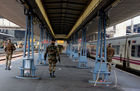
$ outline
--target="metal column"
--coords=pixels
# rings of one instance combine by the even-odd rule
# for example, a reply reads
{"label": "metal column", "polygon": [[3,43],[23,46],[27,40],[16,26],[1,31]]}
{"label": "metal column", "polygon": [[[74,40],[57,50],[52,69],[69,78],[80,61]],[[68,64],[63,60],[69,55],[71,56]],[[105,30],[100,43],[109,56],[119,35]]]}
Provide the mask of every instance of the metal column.
{"label": "metal column", "polygon": [[[38,79],[40,78],[36,76],[35,73],[36,68],[34,64],[34,49],[33,34],[33,18],[30,12],[28,12],[28,14],[26,16],[26,25],[25,38],[24,43],[23,56],[23,60],[22,67],[20,67],[20,75],[15,77],[18,77],[16,78],[25,79]],[[26,48],[27,50],[27,56],[26,53]],[[31,56],[30,53],[30,49],[31,51]],[[31,44],[31,48],[30,46]]]}
{"label": "metal column", "polygon": [[70,51],[69,50],[69,41],[67,41],[66,53],[68,56],[69,54]]}
{"label": "metal column", "polygon": [[66,52],[68,56],[72,57],[72,42],[70,38],[68,41],[67,39],[67,47]]}
{"label": "metal column", "polygon": [[74,40],[74,36],[72,36],[72,39],[70,43],[70,56],[72,59],[74,52],[74,46],[73,48]]}
{"label": "metal column", "polygon": [[75,49],[74,45],[75,43],[75,36],[73,34],[72,39],[72,59],[74,57],[74,53]]}
{"label": "metal column", "polygon": [[75,40],[74,47],[73,45],[74,49],[73,58],[74,60],[78,60],[79,59],[78,48],[78,32],[76,32],[74,40]]}
{"label": "metal column", "polygon": [[[46,31],[46,38],[44,46],[44,54],[45,54],[48,44],[48,33]],[[45,65],[48,59],[46,57],[46,60],[44,60],[44,63]],[[43,54],[43,56],[44,56],[44,55]]]}
{"label": "metal column", "polygon": [[87,56],[86,43],[86,28],[83,28],[82,31],[82,37],[81,48],[80,52],[81,50],[80,54],[78,66],[80,68],[88,68],[87,60]]}
{"label": "metal column", "polygon": [[69,44],[69,52],[71,58],[72,56],[72,41],[70,41]]}
{"label": "metal column", "polygon": [[[107,64],[107,60],[106,55],[107,54],[106,49],[106,14],[104,12],[100,11],[98,29],[98,39],[96,49],[96,56],[95,65],[93,71],[93,80],[90,80],[89,83],[102,84],[111,84],[111,81],[108,81],[108,77],[110,73],[108,70]],[[102,53],[104,52],[104,54]],[[104,51],[103,50],[104,48]]]}
{"label": "metal column", "polygon": [[38,56],[37,64],[46,64],[46,60],[44,60],[44,56],[45,48],[44,38],[44,34],[45,30],[44,30],[43,26],[41,26],[40,34],[39,45],[38,53],[39,51]]}

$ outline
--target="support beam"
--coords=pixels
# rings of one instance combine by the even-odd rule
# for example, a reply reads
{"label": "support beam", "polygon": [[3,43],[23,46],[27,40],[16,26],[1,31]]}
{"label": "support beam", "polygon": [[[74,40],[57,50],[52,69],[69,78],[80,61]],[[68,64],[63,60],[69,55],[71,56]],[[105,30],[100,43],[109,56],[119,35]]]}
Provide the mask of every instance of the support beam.
{"label": "support beam", "polygon": [[50,15],[67,15],[74,16],[78,16],[79,14],[70,13],[66,12],[56,12],[54,13],[47,13]]}
{"label": "support beam", "polygon": [[53,23],[52,26],[56,24],[59,25],[63,24],[63,25],[67,24],[68,25],[73,25],[74,23],[75,22],[71,23],[73,22],[61,21],[53,21],[50,23]]}
{"label": "support beam", "polygon": [[66,53],[68,56],[70,51],[69,48],[70,50],[69,46],[70,48],[69,43],[70,43],[68,39],[67,41],[67,45],[66,49]]}
{"label": "support beam", "polygon": [[72,35],[71,38],[69,45],[70,55],[71,59],[73,54],[72,51]]}
{"label": "support beam", "polygon": [[72,35],[71,48],[71,53],[70,57],[73,58],[74,54],[74,45],[73,47],[75,40],[74,39],[74,35]]}
{"label": "support beam", "polygon": [[63,17],[59,16],[58,17],[56,16],[54,17],[50,17],[50,20],[54,19],[58,19],[56,20],[60,19],[61,20],[68,19],[72,21],[74,21],[72,20],[76,21],[74,20],[78,18],[73,17],[61,16]]}
{"label": "support beam", "polygon": [[[22,67],[20,67],[20,75],[15,77],[18,77],[16,78],[25,79],[41,79],[35,75],[35,72],[36,68],[34,64],[34,49],[33,34],[33,18],[30,12],[29,12],[27,16],[26,17],[26,28],[27,30],[25,32],[25,39],[23,53],[24,51],[23,56],[23,60]],[[27,56],[26,53],[26,46],[27,48]],[[30,53],[30,49],[31,51],[31,56]],[[30,40],[31,38],[31,42]],[[30,46],[31,44],[31,48]]]}
{"label": "support beam", "polygon": [[82,31],[82,39],[81,44],[81,48],[80,52],[81,50],[80,54],[78,66],[80,68],[88,68],[87,61],[87,57],[86,44],[86,28],[83,28]]}
{"label": "support beam", "polygon": [[68,39],[72,34],[80,25],[80,23],[81,25],[83,21],[89,16],[91,12],[95,10],[95,8],[99,5],[102,0],[92,0],[83,13],[79,18],[71,30],[67,36]]}
{"label": "support beam", "polygon": [[47,10],[67,10],[68,12],[68,10],[80,12],[82,10],[73,8],[64,7],[62,8],[47,8]]}
{"label": "support beam", "polygon": [[74,39],[74,43],[73,47],[74,49],[73,58],[74,60],[78,60],[79,59],[78,48],[78,32],[76,32]]}
{"label": "support beam", "polygon": [[56,4],[60,3],[60,4],[64,3],[69,4],[82,5],[86,5],[86,3],[79,2],[69,1],[45,1],[45,4]]}
{"label": "support beam", "polygon": [[[44,54],[45,54],[48,44],[48,35],[47,30],[45,34],[46,34],[46,39],[44,41]],[[48,61],[46,57],[46,60],[44,60],[44,64],[46,64],[46,61]],[[44,58],[44,55],[43,56]],[[47,55],[47,57],[48,57],[48,56]]]}
{"label": "support beam", "polygon": [[75,22],[75,19],[63,18],[62,20],[60,16],[59,18],[52,18],[49,20],[54,21],[61,21],[61,20],[69,22]]}
{"label": "support beam", "polygon": [[[107,60],[106,55],[107,54],[106,49],[106,16],[105,12],[101,11],[100,11],[98,29],[98,39],[96,49],[96,56],[95,65],[93,71],[93,80],[90,80],[89,83],[94,83],[94,86],[96,86],[96,84],[111,84],[111,81],[108,81],[108,79],[110,72],[108,70]],[[104,50],[104,55],[103,52],[103,48]],[[103,46],[104,44],[104,48]],[[100,81],[99,79],[100,77]]]}
{"label": "support beam", "polygon": [[44,30],[43,26],[41,26],[40,34],[39,45],[38,53],[39,51],[38,56],[37,64],[46,64],[46,60],[44,60],[44,55],[45,49],[44,38],[44,34],[45,30]]}
{"label": "support beam", "polygon": [[[60,38],[65,38],[63,39],[68,38],[71,36],[71,35],[80,25],[91,13],[92,12],[95,10],[102,0],[92,0],[83,13],[79,18],[69,33],[66,37],[61,36],[63,37]],[[52,34],[55,38],[59,38],[56,36],[55,35],[51,25],[47,15],[47,13],[46,13],[41,0],[35,0],[37,5],[39,8],[46,22],[49,27],[50,30]],[[65,9],[69,9],[74,10],[76,9],[66,8],[68,7],[64,8]],[[49,8],[52,9],[56,9],[54,8]],[[60,9],[62,9],[61,7]]]}
{"label": "support beam", "polygon": [[48,18],[48,15],[46,13],[42,3],[41,0],[35,0],[37,5],[38,5],[39,8],[46,22],[47,23],[50,30],[53,36],[54,38],[55,36],[55,35],[52,27]]}

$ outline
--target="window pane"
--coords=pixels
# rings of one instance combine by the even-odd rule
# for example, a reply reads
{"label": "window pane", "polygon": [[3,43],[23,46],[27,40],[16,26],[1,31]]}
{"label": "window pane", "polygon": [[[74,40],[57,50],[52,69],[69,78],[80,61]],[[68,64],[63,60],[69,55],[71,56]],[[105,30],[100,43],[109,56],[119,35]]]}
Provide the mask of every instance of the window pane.
{"label": "window pane", "polygon": [[133,44],[131,51],[131,56],[135,57],[135,46]]}
{"label": "window pane", "polygon": [[115,45],[113,45],[112,46],[115,50]]}
{"label": "window pane", "polygon": [[140,46],[138,46],[138,51],[137,54],[138,52],[137,56],[140,57]]}
{"label": "window pane", "polygon": [[116,49],[116,54],[119,55],[120,48],[119,44]]}

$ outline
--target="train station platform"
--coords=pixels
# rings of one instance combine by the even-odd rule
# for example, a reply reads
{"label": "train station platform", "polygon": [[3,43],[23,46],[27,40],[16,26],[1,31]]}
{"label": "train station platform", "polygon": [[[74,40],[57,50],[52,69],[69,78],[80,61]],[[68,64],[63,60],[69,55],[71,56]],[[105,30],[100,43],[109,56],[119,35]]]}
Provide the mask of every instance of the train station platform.
{"label": "train station platform", "polygon": [[[21,57],[17,59],[13,59],[16,60],[12,62],[12,70],[4,70],[5,66],[6,65],[2,64],[0,66],[0,73],[1,71],[0,80],[0,91],[140,91],[140,85],[139,87],[140,81],[140,77],[138,77],[136,76],[120,70],[116,69],[116,71],[118,79],[117,87],[114,87],[115,80],[113,72],[110,79],[113,81],[112,85],[108,86],[98,86],[94,87],[93,84],[88,83],[89,80],[92,79],[92,75],[91,70],[93,67],[94,62],[90,59],[88,60],[88,64],[89,68],[87,69],[81,69],[77,68],[78,62],[76,61],[71,61],[73,60],[66,55],[67,54],[62,54],[61,57],[61,63],[57,63],[56,72],[56,78],[52,79],[49,78],[49,74],[48,65],[38,65],[36,66],[37,68],[36,74],[42,78],[39,80],[26,80],[18,79],[17,80],[16,75],[18,75],[20,71],[18,67],[20,67],[22,63],[22,57]],[[35,55],[35,61],[37,60],[38,56],[37,52]]]}

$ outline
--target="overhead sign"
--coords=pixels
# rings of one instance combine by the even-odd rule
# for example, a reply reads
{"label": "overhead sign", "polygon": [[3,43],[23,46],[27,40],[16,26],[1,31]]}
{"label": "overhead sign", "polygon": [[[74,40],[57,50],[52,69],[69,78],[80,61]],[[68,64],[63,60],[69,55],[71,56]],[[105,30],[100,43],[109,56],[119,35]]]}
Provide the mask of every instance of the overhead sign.
{"label": "overhead sign", "polygon": [[58,45],[59,44],[63,44],[64,42],[64,40],[57,40]]}

